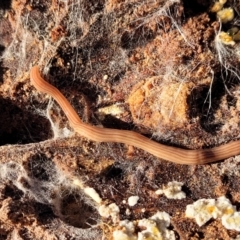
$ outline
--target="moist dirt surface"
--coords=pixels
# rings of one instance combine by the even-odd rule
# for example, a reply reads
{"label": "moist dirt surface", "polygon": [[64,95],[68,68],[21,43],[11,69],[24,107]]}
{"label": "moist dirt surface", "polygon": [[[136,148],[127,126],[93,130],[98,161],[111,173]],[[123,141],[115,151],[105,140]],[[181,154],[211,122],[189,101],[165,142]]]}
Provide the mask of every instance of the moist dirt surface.
{"label": "moist dirt surface", "polygon": [[[240,135],[240,36],[240,2],[232,0],[227,1],[222,8],[231,8],[235,15],[227,22],[216,17],[214,1],[190,0],[146,0],[51,0],[1,0],[0,5],[0,207],[0,240],[58,239],[89,240],[113,239],[113,232],[120,229],[119,224],[121,220],[137,221],[153,216],[157,211],[169,213],[171,219],[169,229],[173,231],[176,239],[190,240],[205,239],[220,239],[229,240],[238,239],[239,231],[226,229],[219,218],[210,220],[201,227],[192,219],[185,216],[186,206],[200,199],[216,199],[225,195],[240,212],[240,156],[235,156],[215,163],[203,165],[181,165],[158,158],[140,149],[119,143],[98,143],[83,137],[72,129],[64,113],[49,95],[39,92],[31,85],[29,72],[32,66],[39,65],[42,76],[64,94],[84,122],[100,127],[135,131],[163,144],[185,149],[195,149],[210,148],[238,140]],[[182,182],[186,199],[169,199],[163,195],[157,195],[155,191],[173,181]],[[117,218],[104,216],[99,212],[99,206],[114,203],[120,208]],[[86,188],[93,188],[101,199],[101,203],[95,201],[93,196],[85,193]],[[139,196],[138,203],[132,207],[127,204],[129,196]],[[217,37],[221,31],[227,33],[230,39],[225,41]],[[136,236],[140,229],[135,229]]]}

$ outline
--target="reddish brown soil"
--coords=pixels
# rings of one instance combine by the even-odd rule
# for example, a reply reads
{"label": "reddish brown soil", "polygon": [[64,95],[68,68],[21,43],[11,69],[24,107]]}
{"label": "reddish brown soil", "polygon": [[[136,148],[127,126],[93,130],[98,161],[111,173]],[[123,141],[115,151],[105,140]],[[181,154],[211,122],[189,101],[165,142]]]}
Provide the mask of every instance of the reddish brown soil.
{"label": "reddish brown soil", "polygon": [[[37,63],[43,69],[46,79],[62,91],[85,122],[102,127],[132,130],[146,135],[162,143],[182,148],[197,149],[216,146],[240,138],[240,86],[239,82],[240,46],[238,42],[232,47],[225,47],[219,59],[215,38],[221,24],[209,10],[214,1],[186,0],[181,1],[105,0],[58,0],[46,1],[15,0],[9,1],[5,0],[0,2],[0,105],[0,239],[96,239],[112,239],[112,233],[118,226],[109,219],[104,219],[99,215],[96,204],[72,183],[74,179],[80,179],[87,186],[94,188],[105,203],[117,203],[120,209],[120,219],[136,220],[149,217],[158,211],[166,211],[171,217],[171,227],[177,239],[222,239],[226,240],[235,239],[239,232],[225,229],[220,220],[212,220],[200,228],[192,219],[185,218],[186,206],[201,198],[217,198],[224,195],[239,209],[240,203],[240,156],[233,157],[214,164],[199,166],[178,165],[155,157],[141,150],[120,144],[92,142],[76,134],[64,135],[63,131],[54,134],[51,124],[45,115],[50,97],[37,92],[29,81],[29,69]],[[174,180],[185,183],[183,190],[188,197],[181,200],[174,200],[154,194],[155,190]],[[55,124],[55,130],[71,129],[63,113],[55,103],[49,112]],[[233,0],[228,0],[225,6],[234,8],[235,18],[229,23],[221,27],[225,31],[234,26],[240,27],[240,4]],[[138,195],[140,199],[138,204],[130,209],[130,215],[126,215],[126,205],[123,201],[134,195]],[[98,112],[105,107],[121,105],[121,113],[102,116]]]}

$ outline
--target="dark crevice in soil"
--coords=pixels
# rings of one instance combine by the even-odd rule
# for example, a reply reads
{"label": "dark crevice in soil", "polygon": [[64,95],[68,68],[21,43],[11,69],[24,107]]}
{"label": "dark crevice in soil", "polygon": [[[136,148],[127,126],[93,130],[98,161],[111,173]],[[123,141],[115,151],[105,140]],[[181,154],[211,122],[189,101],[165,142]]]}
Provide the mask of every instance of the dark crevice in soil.
{"label": "dark crevice in soil", "polygon": [[[0,61],[0,83],[4,82],[3,81],[3,76],[6,70],[7,70],[3,65],[3,63],[1,59]],[[4,46],[0,45],[0,57],[3,52],[5,48]]]}
{"label": "dark crevice in soil", "polygon": [[209,7],[210,9],[211,2],[210,2],[207,0],[183,0],[183,2],[185,17],[188,18],[193,17],[197,15],[200,15],[201,13],[208,12]]}
{"label": "dark crevice in soil", "polygon": [[239,82],[235,80],[228,80],[224,83],[222,79],[221,74],[216,74],[213,80],[212,86],[201,85],[193,89],[187,100],[189,106],[189,114],[190,118],[194,118],[199,117],[201,126],[206,132],[214,134],[221,128],[221,123],[216,123],[215,120],[214,115],[221,103],[221,98],[227,93],[227,102],[229,106],[234,106],[236,103],[236,99],[230,95],[228,93],[226,89],[230,89],[235,86],[239,84]]}
{"label": "dark crevice in soil", "polygon": [[102,123],[104,127],[109,128],[119,129],[126,130],[132,130],[134,126],[133,124],[130,124],[114,117],[110,115],[106,115],[103,121],[100,122]]}
{"label": "dark crevice in soil", "polygon": [[0,9],[6,10],[11,8],[11,2],[13,1],[9,0],[1,0],[0,3]]}
{"label": "dark crevice in soil", "polygon": [[1,118],[0,119],[0,145],[11,144],[24,144],[42,141],[48,139],[51,135],[51,128],[50,124],[47,119],[38,115],[28,112],[24,111],[20,108],[13,104],[11,100],[5,99],[0,99]]}
{"label": "dark crevice in soil", "polygon": [[97,219],[99,215],[97,211],[91,206],[82,199],[82,197],[76,194],[69,194],[62,200],[61,213],[60,219],[69,225],[79,228],[87,229],[93,227],[91,226],[97,224]]}
{"label": "dark crevice in soil", "polygon": [[31,158],[27,163],[26,169],[29,173],[30,178],[34,178],[41,181],[52,181],[56,174],[56,171],[55,166],[51,160],[52,159],[47,158],[45,154],[37,154],[31,157]]}

